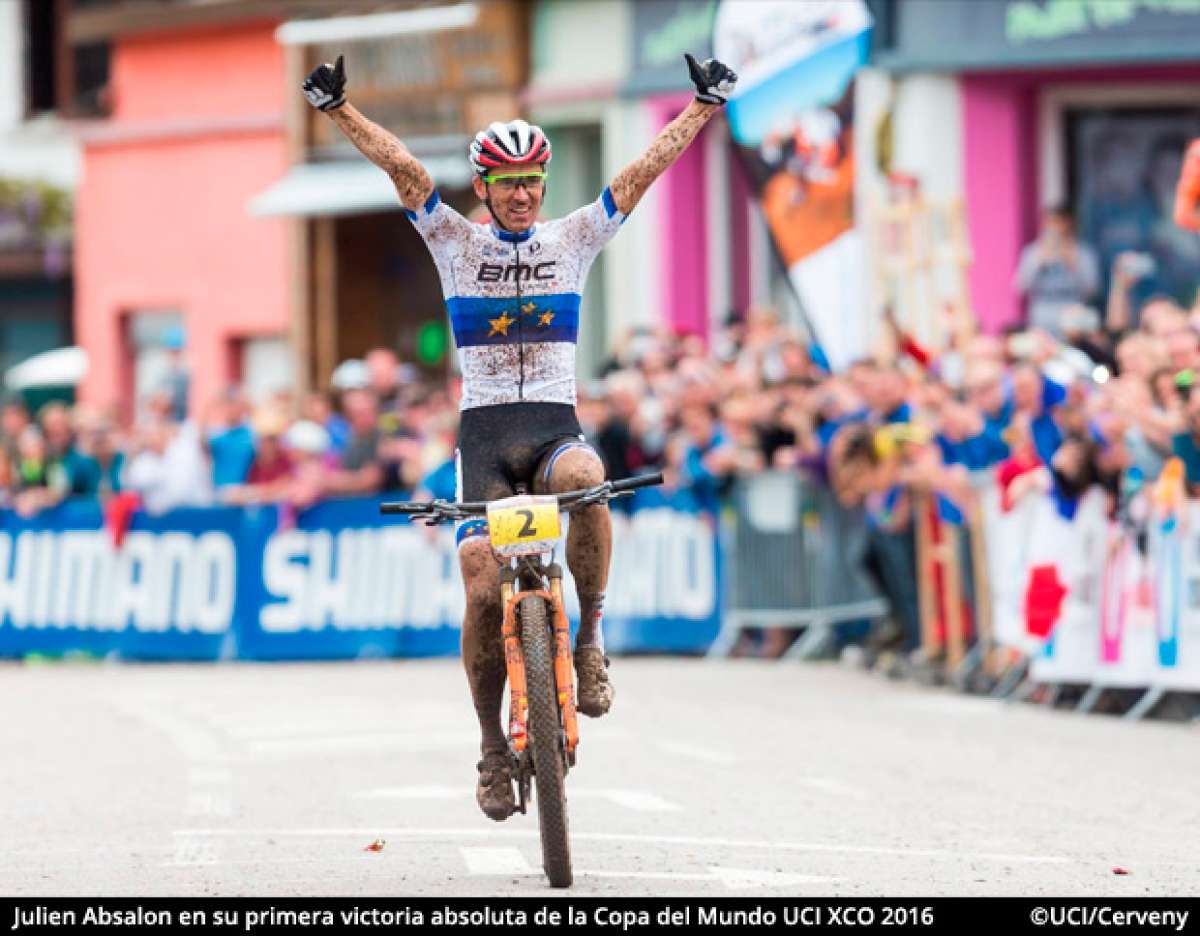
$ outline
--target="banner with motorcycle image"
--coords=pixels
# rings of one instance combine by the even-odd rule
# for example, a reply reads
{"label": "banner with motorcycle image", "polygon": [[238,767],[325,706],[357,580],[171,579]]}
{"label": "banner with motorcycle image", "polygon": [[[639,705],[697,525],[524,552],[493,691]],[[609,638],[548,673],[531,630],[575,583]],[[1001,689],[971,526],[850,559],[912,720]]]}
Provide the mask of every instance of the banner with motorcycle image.
{"label": "banner with motorcycle image", "polygon": [[813,0],[803,3],[779,3],[772,0],[722,0],[714,23],[713,55],[739,74],[738,87],[725,108],[735,146],[757,193],[778,255],[802,304],[816,342],[836,369],[867,352],[865,283],[867,279],[864,245],[854,219],[854,164],[853,77],[869,53],[872,18],[863,0]]}

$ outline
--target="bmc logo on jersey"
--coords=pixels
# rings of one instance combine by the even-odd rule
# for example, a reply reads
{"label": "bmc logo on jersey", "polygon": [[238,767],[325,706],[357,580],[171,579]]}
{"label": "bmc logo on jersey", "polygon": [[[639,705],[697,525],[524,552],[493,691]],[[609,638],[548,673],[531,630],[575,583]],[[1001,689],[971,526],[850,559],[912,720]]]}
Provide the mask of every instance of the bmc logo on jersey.
{"label": "bmc logo on jersey", "polygon": [[481,264],[477,276],[477,282],[500,282],[536,280],[541,281],[551,280],[555,277],[554,268],[557,262],[552,260],[531,265],[523,263],[506,265],[489,263],[485,262]]}

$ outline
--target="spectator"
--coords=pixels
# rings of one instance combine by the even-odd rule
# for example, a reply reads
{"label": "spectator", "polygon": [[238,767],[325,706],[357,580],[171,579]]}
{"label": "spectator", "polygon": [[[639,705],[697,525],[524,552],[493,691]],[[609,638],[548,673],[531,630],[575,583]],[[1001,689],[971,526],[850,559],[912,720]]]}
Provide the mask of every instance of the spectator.
{"label": "spectator", "polygon": [[611,373],[606,381],[607,405],[602,408],[603,418],[595,433],[595,442],[605,464],[610,478],[617,479],[629,477],[648,464],[650,459],[641,442],[647,428],[641,405],[645,390],[645,382],[637,371],[627,370]]}
{"label": "spectator", "polygon": [[13,501],[14,507],[20,514],[28,516],[59,503],[67,493],[67,483],[60,464],[51,456],[44,434],[37,426],[28,424],[17,439],[17,460],[13,474],[16,491]]}
{"label": "spectator", "polygon": [[315,392],[308,395],[305,401],[303,412],[304,419],[324,428],[328,434],[330,450],[339,454],[346,448],[350,438],[350,427],[346,420],[336,409],[330,394],[325,392]]}
{"label": "spectator", "polygon": [[292,466],[292,481],[287,494],[288,501],[294,508],[303,509],[309,507],[319,499],[325,487],[325,476],[330,467],[326,459],[331,456],[330,438],[323,426],[309,420],[300,420],[289,428],[283,438],[284,447]]}
{"label": "spectator", "polygon": [[212,461],[212,484],[218,491],[224,487],[244,484],[255,457],[255,438],[247,419],[249,412],[249,406],[240,388],[231,386],[226,388],[209,406],[204,433],[206,447]]}
{"label": "spectator", "polygon": [[1041,232],[1038,239],[1023,250],[1015,277],[1015,288],[1028,299],[1027,318],[1030,327],[1045,330],[1060,340],[1065,337],[1061,319],[1064,309],[1076,304],[1085,304],[1096,295],[1100,287],[1099,263],[1093,250],[1076,239],[1073,216],[1067,208],[1058,206],[1048,209],[1043,215]]}
{"label": "spectator", "polygon": [[1186,405],[1184,426],[1172,437],[1172,453],[1182,461],[1189,495],[1193,497],[1200,496],[1200,392],[1191,395]]}
{"label": "spectator", "polygon": [[153,514],[160,514],[179,507],[200,507],[209,505],[213,502],[212,471],[205,457],[198,429],[193,422],[179,424],[160,418],[152,417],[137,434],[131,455],[121,478],[122,487],[139,494],[146,509]]}
{"label": "spectator", "polygon": [[380,436],[379,427],[379,408],[375,396],[367,389],[352,389],[343,394],[343,408],[351,433],[347,448],[341,453],[339,467],[325,479],[324,490],[331,494],[367,494],[382,490],[384,473],[379,454]]}
{"label": "spectator", "polygon": [[76,441],[62,461],[71,496],[106,497],[121,490],[121,476],[125,458],[110,418],[101,411],[84,407],[77,407],[74,417]]}
{"label": "spectator", "polygon": [[61,461],[69,455],[74,443],[74,438],[70,410],[63,403],[55,401],[45,404],[38,413],[38,417],[50,459],[56,461]]}
{"label": "spectator", "polygon": [[5,403],[0,411],[0,446],[7,451],[10,462],[14,462],[17,456],[17,441],[24,430],[30,423],[29,411],[22,402],[14,400]]}
{"label": "spectator", "polygon": [[396,409],[399,402],[401,369],[396,353],[389,348],[376,348],[367,353],[364,360],[368,372],[369,388],[375,395],[381,410],[386,413]]}
{"label": "spectator", "polygon": [[181,324],[167,327],[162,337],[163,346],[168,352],[167,370],[163,380],[162,391],[169,402],[169,416],[172,421],[182,423],[188,418],[189,409],[190,375],[185,358],[186,340],[186,330]]}
{"label": "spectator", "polygon": [[711,407],[705,404],[689,404],[681,411],[681,430],[669,446],[668,463],[677,484],[692,488],[702,504],[715,507],[718,498],[732,477],[735,460],[727,449],[728,441],[719,426]]}
{"label": "spectator", "polygon": [[1101,328],[1099,313],[1094,309],[1080,305],[1073,305],[1064,310],[1061,319],[1065,342],[1072,347],[1083,352],[1096,365],[1103,366],[1110,373],[1114,373],[1117,368],[1112,342],[1108,333]]}
{"label": "spectator", "polygon": [[283,444],[283,437],[288,427],[286,415],[275,408],[263,408],[256,413],[253,422],[253,431],[256,442],[255,457],[246,475],[245,484],[228,485],[218,491],[223,501],[230,503],[257,503],[272,502],[286,497],[293,472],[292,460]]}
{"label": "spectator", "polygon": [[1029,417],[1034,446],[1045,464],[1049,464],[1062,438],[1062,433],[1055,419],[1055,409],[1066,401],[1066,388],[1046,377],[1036,365],[1028,361],[1022,361],[1013,368],[1012,375],[1013,398],[1015,410]]}

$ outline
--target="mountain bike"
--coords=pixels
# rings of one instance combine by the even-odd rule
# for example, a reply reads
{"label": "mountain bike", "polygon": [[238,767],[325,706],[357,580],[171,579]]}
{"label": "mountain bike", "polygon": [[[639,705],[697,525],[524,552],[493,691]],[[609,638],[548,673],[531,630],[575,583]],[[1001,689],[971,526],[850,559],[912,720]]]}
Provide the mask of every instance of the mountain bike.
{"label": "mountain bike", "polygon": [[502,634],[509,690],[509,756],[517,790],[517,810],[525,815],[535,785],[544,870],[552,887],[569,887],[573,882],[565,778],[575,761],[579,736],[570,630],[562,596],[563,570],[554,557],[563,536],[561,515],[632,494],[637,489],[663,483],[661,472],[558,494],[532,495],[520,484],[515,496],[489,502],[389,502],[381,505],[381,513],[408,515],[413,521],[433,525],[487,516],[491,547],[501,565]]}

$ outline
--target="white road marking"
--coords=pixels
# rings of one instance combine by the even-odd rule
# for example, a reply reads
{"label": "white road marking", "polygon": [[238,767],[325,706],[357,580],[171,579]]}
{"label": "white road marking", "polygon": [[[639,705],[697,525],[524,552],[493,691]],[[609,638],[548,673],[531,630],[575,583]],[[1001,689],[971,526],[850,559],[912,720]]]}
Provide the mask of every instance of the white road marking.
{"label": "white road marking", "polygon": [[[622,842],[655,845],[681,845],[700,848],[753,849],[830,853],[888,855],[905,858],[943,858],[958,861],[974,859],[1027,864],[1072,864],[1077,860],[1062,856],[1028,855],[934,849],[858,846],[810,842],[782,842],[677,836],[659,836],[613,833],[589,833],[573,832],[571,838],[577,841]],[[381,836],[414,840],[437,840],[451,838],[498,839],[511,838],[536,839],[539,833],[535,830],[403,828],[309,828],[305,829],[195,829],[177,830],[176,834],[223,837],[316,837]]]}
{"label": "white road marking", "polygon": [[524,856],[518,849],[510,847],[502,848],[467,847],[459,849],[471,875],[485,875],[506,876],[535,874],[534,869],[529,865]]}
{"label": "white road marking", "polygon": [[165,734],[169,740],[194,766],[220,764],[226,760],[226,751],[220,739],[212,733],[190,721],[175,716],[169,711],[170,706],[155,698],[142,698],[126,697],[113,699],[112,704],[122,712]]}
{"label": "white road marking", "polygon": [[569,799],[588,798],[604,799],[627,809],[640,812],[681,812],[683,807],[647,791],[624,789],[570,789]]}
{"label": "white road marking", "polygon": [[[583,799],[604,800],[633,811],[642,812],[680,812],[683,807],[648,791],[628,789],[584,788],[571,788],[569,792],[569,799],[575,801]],[[461,800],[465,802],[472,800],[471,790],[465,786],[426,785],[376,788],[355,793],[355,798],[370,799],[434,800],[448,801]]]}
{"label": "white road marking", "polygon": [[736,758],[725,752],[697,745],[691,745],[683,742],[662,740],[654,743],[655,748],[666,753],[718,766],[733,766],[736,762]]}

